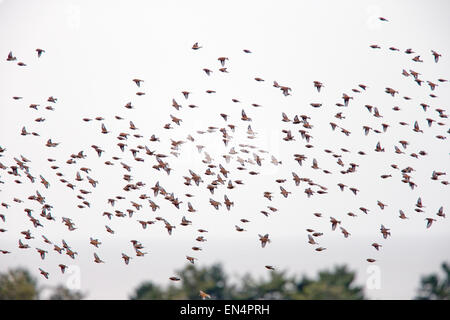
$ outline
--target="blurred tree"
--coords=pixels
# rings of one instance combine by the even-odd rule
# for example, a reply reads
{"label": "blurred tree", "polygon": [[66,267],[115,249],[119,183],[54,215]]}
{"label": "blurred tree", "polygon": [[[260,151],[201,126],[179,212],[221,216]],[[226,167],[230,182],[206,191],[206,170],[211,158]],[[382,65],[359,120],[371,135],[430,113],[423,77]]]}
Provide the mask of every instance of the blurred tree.
{"label": "blurred tree", "polygon": [[191,264],[181,270],[177,271],[181,278],[182,292],[184,293],[184,297],[179,296],[182,299],[201,299],[199,295],[199,291],[202,290],[208,293],[215,299],[231,299],[232,297],[231,293],[227,285],[228,278],[220,264],[215,264],[210,267],[204,267],[199,269]]}
{"label": "blurred tree", "polygon": [[183,289],[175,285],[171,284],[170,284],[165,293],[164,298],[164,299],[173,300],[179,300],[188,299],[186,298],[186,294],[183,290]]}
{"label": "blurred tree", "polygon": [[418,295],[415,299],[422,300],[450,300],[450,267],[445,261],[441,266],[444,272],[444,276],[445,277],[441,278],[435,273],[421,278],[421,285],[418,291]]}
{"label": "blurred tree", "polygon": [[55,287],[49,298],[51,300],[82,300],[85,296],[82,292],[78,291],[70,290],[64,286],[62,285],[57,285],[59,286]]}
{"label": "blurred tree", "polygon": [[271,271],[268,280],[262,279],[258,281],[254,279],[248,274],[244,275],[241,280],[242,284],[240,288],[236,290],[235,297],[237,299],[246,299],[250,300],[261,299],[290,299],[295,290],[295,281],[293,277],[288,277],[285,271]]}
{"label": "blurred tree", "polygon": [[258,287],[259,285],[258,281],[251,276],[252,275],[247,273],[245,274],[244,274],[240,281],[242,286],[238,288],[234,287],[233,288],[233,299],[253,300],[258,299],[259,295],[260,292]]}
{"label": "blurred tree", "polygon": [[155,300],[164,299],[168,298],[163,290],[157,285],[149,281],[142,283],[137,289],[136,289],[134,294],[129,298],[132,300]]}
{"label": "blurred tree", "polygon": [[363,287],[354,285],[354,281],[356,276],[354,272],[348,270],[347,266],[343,265],[344,266],[335,266],[333,271],[320,271],[317,280],[313,280],[303,277],[297,284],[297,292],[292,295],[292,299],[322,300],[320,299],[331,300],[341,299],[350,300],[357,300],[364,299]]}
{"label": "blurred tree", "polygon": [[193,265],[189,264],[177,272],[181,280],[179,284],[171,284],[165,289],[162,288],[149,281],[146,282],[140,285],[129,298],[134,300],[141,299],[188,299],[192,300],[201,299],[199,295],[199,291],[202,290],[208,293],[215,299],[233,299],[230,288],[227,284],[227,277],[220,264],[215,264],[209,267],[197,268]]}
{"label": "blurred tree", "polygon": [[37,287],[37,282],[35,278],[33,278],[27,270],[20,268],[10,269],[5,273],[0,273],[0,300],[30,300],[39,299],[39,290]]}
{"label": "blurred tree", "polygon": [[201,299],[199,295],[200,290],[210,294],[213,299],[246,299],[250,300],[263,299],[365,299],[362,287],[354,285],[355,273],[348,270],[346,266],[337,266],[331,271],[320,271],[317,280],[310,279],[304,276],[298,281],[293,277],[288,276],[285,271],[271,271],[268,278],[254,279],[250,274],[246,274],[238,280],[239,286],[229,284],[228,277],[220,264],[215,264],[209,267],[197,268],[193,265],[188,265],[177,272],[181,279],[180,284],[171,284],[166,290],[147,282],[137,288],[131,299]]}

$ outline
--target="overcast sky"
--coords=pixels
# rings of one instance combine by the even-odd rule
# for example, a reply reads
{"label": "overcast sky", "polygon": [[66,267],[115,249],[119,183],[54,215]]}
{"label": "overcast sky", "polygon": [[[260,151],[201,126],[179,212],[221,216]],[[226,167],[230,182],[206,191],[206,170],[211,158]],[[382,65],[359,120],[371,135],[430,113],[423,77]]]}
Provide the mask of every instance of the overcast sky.
{"label": "overcast sky", "polygon": [[[0,221],[0,248],[13,253],[0,256],[0,272],[19,265],[29,268],[43,286],[70,282],[70,275],[61,275],[57,264],[64,263],[79,271],[80,287],[92,299],[125,299],[145,279],[168,285],[168,278],[187,263],[186,255],[197,257],[199,267],[221,261],[230,275],[247,273],[267,277],[266,264],[293,274],[314,276],[318,270],[345,263],[358,274],[357,283],[365,285],[375,265],[379,269],[381,287],[377,289],[365,288],[368,297],[376,299],[412,299],[421,275],[439,270],[441,262],[450,260],[450,222],[435,215],[440,207],[449,208],[449,188],[440,182],[449,178],[430,179],[433,171],[449,172],[449,143],[435,136],[448,136],[448,120],[440,117],[435,108],[446,109],[450,96],[449,83],[436,81],[440,78],[449,79],[449,58],[450,3],[446,1],[226,1],[0,1],[0,147],[7,148],[0,160],[7,167],[15,164],[13,157],[30,159],[30,173],[38,179],[32,184],[21,170],[18,178],[0,170],[0,201],[11,205],[0,209],[7,222]],[[215,178],[205,175],[204,153],[197,152],[196,145],[203,145],[215,164],[229,169],[231,180],[243,180],[245,184],[230,191],[221,185],[212,196],[205,186]],[[139,153],[145,162],[135,161],[129,150],[141,144],[168,156],[172,174],[154,170],[155,158]],[[280,121],[282,111],[292,120],[295,115],[309,115],[313,148],[307,148],[298,131],[302,126]],[[246,164],[247,171],[237,170],[236,155],[228,164],[222,156],[233,146],[245,160],[262,148],[263,166]],[[39,217],[40,204],[26,199],[38,189],[53,207],[54,222]],[[328,194],[305,196],[306,182],[294,186],[292,172],[328,188]],[[179,210],[160,196],[154,197],[151,188],[157,181],[183,201]],[[131,166],[132,183],[140,181],[147,183],[141,190],[125,192],[121,160]],[[58,245],[63,238],[79,254],[74,261],[42,241],[42,234]],[[133,217],[107,219],[102,212],[132,208],[130,200],[144,205]],[[226,148],[220,132],[197,134],[211,126],[219,128],[234,123],[237,131],[226,130],[233,137]],[[161,221],[143,230],[137,220],[154,220],[159,215],[177,227],[170,237]],[[85,179],[78,183],[74,177],[81,167],[92,168],[89,176],[100,182],[94,190]],[[307,227],[325,234],[315,240],[327,250],[318,253],[307,241]],[[417,186],[413,191],[392,166],[415,168],[410,175]],[[225,193],[235,204],[229,212],[222,206],[217,212],[209,203],[209,197],[222,202]],[[119,150],[116,137],[121,132],[142,134],[143,138],[129,137],[124,154]],[[183,185],[190,168],[206,181],[200,187]],[[17,244],[21,231],[30,229],[35,239],[26,241],[32,249],[20,250]],[[76,196],[81,188],[93,192],[85,197],[92,207],[79,210]],[[137,258],[129,240],[140,240],[149,254]],[[35,229],[22,209],[29,207],[45,227]],[[339,229],[331,232],[330,215],[352,234],[345,239]],[[155,214],[138,195],[146,193],[161,207]],[[179,158],[170,154],[170,139],[186,141],[179,149]],[[381,123],[390,124],[386,133],[364,135],[363,125],[382,131]],[[402,69],[420,72],[421,86],[402,74]],[[163,126],[171,121],[170,114],[182,119],[181,125],[167,131]],[[83,150],[87,157],[74,164],[66,164],[71,155]],[[293,89],[287,97],[272,85],[274,80]],[[393,152],[400,139],[410,142],[403,155]],[[283,199],[276,179],[288,179],[283,185],[292,194]],[[78,229],[71,232],[61,222],[61,217],[70,217]],[[338,108],[343,92],[353,97],[347,108]],[[269,234],[272,242],[262,249],[257,234]],[[198,228],[208,229],[207,242],[197,243]],[[55,172],[63,173],[65,179],[77,186],[72,190],[58,180]],[[392,237],[384,241],[380,232],[381,223],[391,230]],[[329,127],[331,121],[352,132],[349,136]],[[296,141],[282,141],[284,128],[292,131]],[[383,118],[371,115],[364,105],[377,106]],[[218,57],[229,57],[225,64],[229,73],[221,73]],[[126,197],[112,208],[106,200],[120,195]],[[359,165],[356,173],[341,174],[352,162]],[[307,155],[302,167],[293,159],[294,153]],[[313,158],[332,175],[311,168]],[[240,151],[239,144],[258,146],[247,154]],[[89,244],[89,237],[97,238],[103,243],[98,249]],[[259,211],[275,206],[278,211],[266,217]],[[343,168],[324,148],[342,156]],[[424,213],[414,211],[418,197],[422,198]],[[49,250],[45,260],[41,260],[35,247]],[[121,258],[122,252],[134,257],[127,267]],[[48,191],[38,182],[42,174],[50,183]],[[51,273],[48,281],[39,276],[38,267]],[[60,143],[55,149],[44,146],[48,138]],[[384,92],[387,86],[400,92],[394,98]],[[192,222],[192,226],[179,226],[183,214]],[[90,145],[96,145],[105,150],[100,159]],[[22,127],[41,136],[20,136]],[[429,216],[438,220],[427,230],[425,219]],[[248,139],[247,124],[256,132],[256,139]],[[319,80],[325,85],[319,94],[312,83]],[[186,202],[190,201],[198,212],[187,213]],[[107,263],[94,264],[94,251]],[[81,119],[100,116],[106,120],[85,122]],[[428,154],[415,159],[409,153],[424,151]],[[435,64],[431,49],[443,54]],[[272,202],[262,196],[265,191],[274,192]],[[253,121],[241,121],[242,108]],[[378,253],[371,245],[374,241],[384,245]],[[277,166],[269,163],[272,155],[283,163]],[[183,106],[179,111],[172,107],[172,98]],[[431,93],[427,80],[440,85]],[[411,130],[416,120],[424,133]],[[5,61],[11,50],[18,61]],[[131,79],[135,78],[144,79],[139,89]],[[373,152],[378,141],[386,152]],[[347,188],[356,186],[360,191],[356,197]],[[152,133],[159,137],[161,142],[149,142]],[[57,97],[57,104],[46,102],[49,96]],[[101,135],[102,122],[111,133]],[[106,232],[105,224],[115,230],[114,236]],[[401,208],[410,219],[398,218]],[[383,211],[377,205],[377,200],[388,205]],[[240,233],[235,230],[236,224],[248,230]],[[37,59],[36,47],[46,51]],[[32,103],[41,105],[37,111],[28,107]],[[129,130],[130,119],[139,130]],[[437,121],[429,128],[426,117]],[[425,113],[419,103],[431,105]],[[191,91],[187,101],[180,92]],[[409,55],[403,52],[410,47],[416,53]],[[410,60],[419,54],[423,63]],[[309,103],[322,103],[320,108],[312,108]],[[371,209],[366,216],[358,207]],[[246,225],[240,222],[241,217],[252,221]],[[191,50],[196,41],[203,48]],[[230,115],[226,123],[219,113]],[[337,183],[348,186],[342,193]],[[382,174],[391,174],[392,178],[380,179]],[[208,77],[202,68],[214,71]],[[204,248],[194,253],[193,245]],[[134,109],[123,108],[130,101]],[[340,111],[346,119],[334,117]],[[261,174],[253,176],[247,173],[252,170]],[[364,92],[358,84],[369,86]],[[103,164],[110,159],[115,166]],[[377,43],[382,49],[369,48]],[[33,121],[41,116],[45,122]],[[190,133],[196,141],[186,139]],[[390,22],[379,21],[380,15]],[[138,90],[147,94],[137,97]],[[44,109],[52,104],[54,111]],[[322,218],[313,216],[320,211]]]}

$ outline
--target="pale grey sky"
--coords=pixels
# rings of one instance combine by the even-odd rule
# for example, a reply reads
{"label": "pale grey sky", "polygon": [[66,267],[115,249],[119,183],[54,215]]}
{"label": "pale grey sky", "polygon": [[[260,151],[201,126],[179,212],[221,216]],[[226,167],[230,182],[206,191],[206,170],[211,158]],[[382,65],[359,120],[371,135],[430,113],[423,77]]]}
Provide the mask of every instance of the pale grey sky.
{"label": "pale grey sky", "polygon": [[[1,170],[0,200],[12,206],[0,209],[7,219],[0,227],[9,230],[0,234],[0,247],[13,253],[0,256],[0,272],[15,266],[27,266],[45,285],[69,282],[70,275],[61,275],[58,263],[78,266],[81,288],[92,299],[125,299],[139,283],[147,279],[166,285],[174,272],[186,263],[185,255],[197,256],[199,266],[221,261],[229,273],[268,276],[264,265],[273,265],[292,274],[313,276],[317,271],[343,262],[358,272],[358,283],[365,285],[372,265],[379,267],[381,288],[365,290],[368,296],[375,299],[413,298],[421,275],[438,270],[441,262],[449,260],[449,220],[435,216],[440,206],[449,209],[448,187],[430,179],[433,170],[449,172],[449,141],[436,139],[436,135],[448,136],[448,119],[439,118],[435,108],[446,109],[450,97],[449,84],[439,82],[433,99],[425,82],[419,87],[411,77],[401,76],[402,69],[418,71],[420,80],[437,82],[437,78],[449,79],[448,39],[450,4],[446,1],[312,1],[227,1],[94,1],[0,1],[0,146],[6,149],[0,162],[9,167],[22,155],[31,160],[30,171],[38,180],[32,185],[24,175],[20,185],[13,182],[17,178]],[[223,145],[220,132],[200,135],[195,132],[213,126],[220,128],[233,123],[237,128],[229,145],[250,144],[269,151],[261,167],[246,164],[248,171],[238,171],[235,160],[228,165],[221,156],[230,150]],[[232,180],[241,179],[246,183],[230,191],[220,186],[212,196],[205,187],[186,187],[183,183],[189,169],[201,174],[206,183],[214,179],[205,172],[204,155],[197,152],[196,144],[206,145],[205,150],[219,163],[231,171]],[[173,173],[168,176],[151,168],[156,161],[141,153],[144,163],[134,161],[128,149],[140,144],[169,155],[170,139],[187,141],[180,148],[180,157],[167,158]],[[313,148],[307,149],[298,132],[300,125],[281,122],[282,111],[292,119],[297,114],[311,116]],[[47,159],[54,158],[65,178],[80,188],[94,191],[86,197],[92,208],[78,209],[77,193],[60,182]],[[143,189],[128,193],[123,191],[125,171],[116,160],[114,167],[102,164],[116,155],[132,167],[133,180],[147,183]],[[328,188],[328,194],[306,198],[304,182],[297,188],[292,180],[292,171]],[[39,205],[26,199],[38,190],[45,196],[57,220],[53,223],[39,217]],[[79,254],[75,260],[57,253],[41,240],[41,233],[59,245],[64,238]],[[129,137],[127,151],[122,154],[116,145],[118,133],[130,131],[128,121],[132,120],[144,138]],[[183,201],[180,211],[149,189],[156,181]],[[131,208],[130,200],[144,205],[131,219],[114,217],[110,222],[101,213]],[[141,240],[149,253],[144,257],[134,257],[127,267],[120,257],[122,252],[134,256],[130,239]],[[177,226],[170,238],[160,221],[143,231],[136,219],[154,220],[158,214]],[[389,166],[394,163],[402,168],[413,166],[412,180],[419,185],[413,190],[401,181],[401,173]],[[93,169],[89,175],[100,182],[95,190],[85,181],[75,182],[75,173],[83,166]],[[317,252],[307,241],[306,227],[325,234],[316,240],[328,250]],[[208,198],[222,201],[225,193],[235,204],[230,212],[211,208]],[[36,239],[28,241],[32,249],[21,250],[16,246],[23,230],[30,229]],[[346,240],[338,229],[332,233],[328,217],[335,216],[352,235]],[[240,120],[242,108],[251,119],[257,139],[246,139],[247,122]],[[31,208],[46,228],[34,229],[23,209]],[[154,214],[145,202],[137,197],[146,192],[162,208]],[[391,125],[386,133],[363,135],[362,125],[381,130],[381,122]],[[284,97],[272,84],[274,80],[292,88],[292,96]],[[162,129],[173,114],[184,121],[173,130]],[[400,139],[411,142],[404,155],[393,152]],[[88,157],[70,165],[64,162],[82,149]],[[61,222],[62,217],[71,217],[78,229],[70,233]],[[344,92],[354,97],[347,108],[336,107]],[[278,178],[287,178],[283,186],[292,193],[286,200],[279,192]],[[281,129],[291,129],[297,141],[283,142]],[[334,122],[351,131],[350,137],[331,129],[329,122]],[[195,242],[197,228],[209,229],[204,243]],[[272,242],[262,249],[257,234],[269,233]],[[338,173],[353,162],[359,165],[356,173],[343,175]],[[360,190],[356,197],[347,189],[342,193],[336,184],[340,182]],[[226,56],[229,73],[219,73],[219,56]],[[385,241],[379,231],[381,223],[391,229],[392,237]],[[368,104],[378,108],[383,118],[375,118],[363,107]],[[48,96],[58,97],[54,112],[46,110]],[[341,154],[345,167],[340,167],[326,149]],[[301,168],[293,159],[294,152],[308,156]],[[310,167],[315,157],[320,167],[333,172],[330,176]],[[417,197],[422,197],[425,213],[414,212]],[[106,200],[119,195],[127,196],[112,208]],[[275,206],[280,210],[266,218],[259,211]],[[446,124],[429,128],[424,120],[429,117]],[[90,146],[96,144],[106,150],[100,159]],[[383,91],[388,86],[400,91],[394,99]],[[47,191],[39,182],[40,173],[52,184]],[[50,251],[45,260],[40,259],[35,246]],[[179,226],[183,214],[194,223],[190,227]],[[44,147],[48,137],[61,144],[55,148]],[[88,243],[91,236],[104,243],[97,249]],[[23,126],[41,137],[19,135]],[[50,280],[40,279],[39,266],[50,273]],[[103,116],[105,121],[83,122],[81,118]],[[429,154],[416,160],[408,155],[423,150]],[[431,49],[443,54],[438,64],[433,61]],[[350,91],[363,83],[369,87],[360,94]],[[426,229],[426,216],[438,219],[430,229]],[[373,152],[379,140],[386,150],[383,154]],[[319,94],[313,86],[315,79],[325,84]],[[198,212],[188,214],[186,202],[190,200]],[[276,167],[269,162],[272,154],[284,164]],[[275,198],[270,202],[262,196],[264,191],[272,191]],[[107,263],[93,264],[94,251]],[[19,59],[14,62],[5,61],[10,50]],[[374,241],[384,245],[378,253],[370,246]],[[184,106],[178,111],[171,106],[172,98]],[[112,132],[103,136],[100,132],[101,122]],[[411,131],[417,120],[424,134]],[[406,212],[408,220],[398,219],[399,208]],[[148,142],[152,133],[161,138],[161,142]],[[135,78],[144,79],[140,89],[131,80]],[[105,223],[117,232],[113,236],[105,231]],[[235,232],[235,223],[248,230],[244,233]],[[190,49],[195,41],[204,48],[195,51]],[[193,92],[186,101],[181,94],[182,90]],[[47,50],[38,60],[35,48]],[[357,209],[362,206],[371,210],[367,216]],[[311,108],[311,102],[322,102],[322,108]],[[31,103],[41,104],[38,111],[28,108]],[[388,205],[383,211],[377,206],[378,200]],[[202,246],[203,251],[192,252],[192,245]],[[420,54],[423,64],[410,60]],[[192,143],[185,138],[189,133],[197,140]],[[134,109],[124,109],[126,102],[132,102]],[[260,175],[250,177],[249,170],[259,171]],[[381,180],[381,174],[392,174],[392,178]],[[209,78],[201,69],[214,70]],[[425,113],[419,103],[431,105]],[[245,225],[239,222],[242,217],[252,221]],[[333,117],[343,111],[343,121]],[[229,114],[227,124],[219,114]],[[47,120],[41,123],[33,121],[40,116]],[[20,204],[13,201],[14,196],[26,202]],[[314,217],[313,212],[322,212],[323,218]],[[350,211],[358,215],[355,219],[346,215]],[[17,65],[18,60],[28,64],[24,68]],[[187,108],[188,103],[200,106],[196,109]],[[119,115],[127,120],[117,121],[113,116]],[[411,47],[417,54],[404,54]],[[254,77],[264,78],[265,82],[255,82]],[[402,111],[394,112],[392,106],[399,106]],[[231,102],[232,97],[242,101],[238,104]],[[410,126],[400,126],[399,121],[407,122]],[[401,52],[388,50],[393,45]],[[189,200],[184,193],[196,195]],[[377,43],[382,49],[369,48]],[[367,257],[378,261],[368,264]],[[379,15],[390,21],[378,21]],[[216,90],[210,96],[204,90]],[[147,93],[136,97],[136,91]],[[367,156],[357,155],[361,149]]]}

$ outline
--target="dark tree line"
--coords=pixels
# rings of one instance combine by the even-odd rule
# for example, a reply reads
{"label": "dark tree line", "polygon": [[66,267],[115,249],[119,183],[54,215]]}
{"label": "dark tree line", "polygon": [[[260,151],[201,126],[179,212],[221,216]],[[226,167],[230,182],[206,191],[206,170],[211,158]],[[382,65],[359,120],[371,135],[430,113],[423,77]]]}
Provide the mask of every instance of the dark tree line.
{"label": "dark tree line", "polygon": [[[38,286],[37,279],[32,276],[26,269],[20,268],[11,269],[4,273],[0,273],[0,300],[37,300],[41,298],[44,287]],[[51,289],[49,300],[80,300],[86,296],[78,291],[69,290],[64,285],[59,285]]]}
{"label": "dark tree line", "polygon": [[270,271],[268,279],[255,278],[249,274],[244,275],[238,280],[239,285],[231,282],[220,264],[215,264],[209,267],[198,268],[193,265],[188,265],[177,273],[181,280],[179,285],[172,284],[164,288],[149,281],[140,285],[130,297],[130,299],[201,299],[198,292],[201,290],[209,294],[214,299],[247,299],[251,300],[262,299],[364,299],[363,287],[354,284],[355,273],[348,270],[347,266],[337,266],[332,270],[320,271],[316,279],[312,279],[305,276],[299,279],[293,276],[288,276],[285,271]]}
{"label": "dark tree line", "polygon": [[[255,300],[259,299],[316,300],[327,299],[336,300],[340,299],[351,300],[366,299],[363,288],[355,283],[356,274],[345,265],[337,266],[330,270],[320,270],[315,278],[290,276],[284,271],[271,271],[268,278],[255,278],[249,274],[244,275],[238,280],[239,285],[231,282],[220,264],[215,264],[209,267],[198,268],[193,265],[188,265],[177,273],[181,280],[180,286],[172,284],[166,287],[159,286],[150,281],[141,284],[130,297],[130,299],[201,299],[199,292],[201,290],[209,294],[214,299],[244,299]],[[442,268],[444,272],[443,278],[437,274],[433,274],[422,277],[420,283],[416,299],[439,300],[450,300],[450,267],[444,262]]]}
{"label": "dark tree line", "polygon": [[[313,278],[305,276],[299,277],[289,275],[284,271],[268,271],[269,276],[264,278],[256,278],[247,273],[242,276],[236,281],[232,282],[220,263],[200,268],[190,264],[176,272],[182,281],[166,286],[161,286],[151,281],[147,281],[139,285],[129,297],[131,299],[201,299],[199,294],[200,290],[210,295],[212,299],[247,299],[251,300],[264,299],[290,299],[303,300],[338,299],[353,300],[366,299],[363,288],[355,283],[356,274],[345,265],[337,266],[330,270],[322,270]],[[0,274],[0,300],[34,300],[41,299],[43,288],[38,285],[37,279],[30,274],[25,268],[15,268]],[[443,276],[435,273],[421,277],[416,299],[425,300],[450,300],[450,266],[446,263],[441,264]],[[79,300],[86,297],[83,292],[70,290],[61,284],[52,288],[48,299],[57,300]]]}

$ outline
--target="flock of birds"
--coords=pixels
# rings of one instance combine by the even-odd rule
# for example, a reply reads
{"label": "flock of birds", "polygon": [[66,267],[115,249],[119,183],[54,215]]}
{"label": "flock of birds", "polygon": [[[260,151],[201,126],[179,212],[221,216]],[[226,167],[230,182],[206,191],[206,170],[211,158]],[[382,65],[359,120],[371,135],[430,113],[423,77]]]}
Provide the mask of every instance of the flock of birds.
{"label": "flock of birds", "polygon": [[[102,117],[81,119],[87,125],[96,121],[101,123],[99,134],[107,135],[117,143],[117,153],[105,159],[106,152],[102,146],[92,145],[91,149],[73,153],[67,160],[48,158],[48,165],[54,172],[54,177],[46,177],[31,167],[32,161],[22,155],[9,155],[6,147],[0,145],[0,157],[11,156],[11,163],[0,162],[0,168],[12,178],[0,183],[35,184],[36,192],[26,198],[1,199],[0,233],[7,232],[7,224],[10,207],[22,204],[34,231],[26,230],[21,232],[18,244],[19,250],[35,250],[43,260],[50,251],[76,259],[78,252],[63,239],[50,241],[44,233],[46,224],[63,223],[69,232],[77,230],[76,223],[72,217],[54,217],[51,203],[46,202],[45,193],[60,187],[56,182],[74,191],[81,210],[90,208],[89,197],[93,195],[99,180],[94,169],[89,168],[89,158],[96,157],[104,159],[104,166],[117,166],[123,173],[123,194],[108,198],[107,208],[102,214],[106,220],[138,217],[135,222],[145,230],[152,225],[159,225],[167,230],[168,237],[178,228],[194,225],[189,215],[195,217],[196,210],[191,199],[195,195],[186,191],[185,195],[176,194],[157,181],[153,181],[150,188],[145,181],[133,181],[133,165],[124,162],[120,154],[130,152],[134,161],[149,163],[148,167],[169,175],[178,168],[171,168],[170,159],[179,156],[180,149],[185,144],[191,143],[203,157],[204,171],[187,170],[181,182],[190,190],[195,189],[205,190],[210,206],[216,210],[232,210],[234,203],[225,193],[223,199],[215,197],[215,191],[220,189],[225,191],[243,187],[244,180],[235,178],[238,171],[247,172],[249,176],[259,175],[258,168],[264,164],[278,166],[293,160],[301,166],[310,161],[312,169],[322,171],[325,176],[331,174],[330,170],[320,168],[316,158],[308,159],[307,150],[314,147],[310,142],[314,131],[311,117],[305,114],[292,117],[281,111],[281,121],[290,127],[283,129],[283,143],[305,140],[306,144],[295,148],[305,152],[292,154],[292,158],[279,160],[268,151],[248,142],[256,138],[251,115],[242,109],[240,113],[240,123],[229,122],[230,114],[220,113],[224,127],[209,127],[188,135],[185,140],[163,141],[154,134],[149,137],[139,135],[139,129],[131,119],[117,115],[112,121],[129,122],[129,131],[119,133],[108,130],[109,123]],[[308,198],[328,194],[330,188],[292,171],[292,185],[284,178],[276,180],[277,189],[284,198],[292,197],[301,186]],[[183,121],[177,113],[182,107],[181,98],[190,109],[199,107],[189,101],[191,92],[182,90],[180,98],[172,98],[173,111],[169,113],[169,122],[163,125],[164,129],[171,130],[183,125]],[[156,216],[152,219],[143,218],[144,205],[157,215],[164,200],[177,209],[188,212],[176,223],[163,216]],[[214,159],[208,152],[208,147],[196,143],[198,136],[207,134],[214,136],[228,151],[219,159]],[[435,114],[414,122],[412,131],[418,134],[427,129],[420,124],[425,121],[430,128],[435,122],[438,127],[446,126],[446,110],[435,107]],[[436,88],[446,83],[447,79],[427,80],[420,79],[421,74],[416,71],[403,69],[402,75],[413,80],[420,86],[426,82],[430,88],[430,98],[437,98],[434,94]],[[335,158],[341,175],[357,173],[361,163],[351,162],[345,163],[341,154],[325,148],[324,152]],[[402,168],[392,163],[391,168],[400,172],[402,182],[414,189],[417,185],[412,174],[415,169],[410,166]],[[318,240],[324,233],[308,227],[305,239],[317,252],[328,249],[319,245]],[[335,114],[336,122],[330,122],[331,131],[338,130],[347,137],[352,133],[343,127],[342,121],[345,117],[342,111]],[[444,207],[440,206],[432,215],[425,217],[425,227],[429,228],[440,219],[445,219]],[[332,232],[338,228],[346,239],[352,235],[336,217],[329,217]],[[383,122],[380,129],[364,125],[362,131],[364,135],[385,133],[391,125]],[[138,258],[146,255],[143,244],[139,240],[130,239],[131,249]],[[139,192],[140,202],[130,201],[126,210],[118,210],[115,204],[127,202],[127,194]],[[60,170],[63,163],[78,168],[73,181]],[[205,242],[208,231],[197,224],[195,241],[199,243]],[[218,57],[218,72],[228,73],[229,57]],[[446,186],[449,182],[443,179],[446,173],[434,169],[430,178]],[[394,150],[395,154],[406,154],[410,141],[400,140]],[[255,235],[255,241],[259,241],[263,249],[272,241],[268,233]],[[352,96],[343,92],[342,100],[335,105],[344,109],[351,106]],[[57,110],[58,99],[50,95],[44,109],[49,112]],[[273,87],[281,91],[282,96],[291,96],[292,89],[273,80]],[[247,217],[236,220],[235,232],[246,232],[244,225],[252,222]],[[233,141],[233,132],[244,128],[248,141]],[[32,248],[27,242],[41,231],[42,246]],[[46,131],[44,126],[41,132],[29,132],[24,124],[20,133],[24,138],[31,135],[39,137]],[[384,117],[376,106],[365,105],[370,115],[380,119]],[[337,190],[343,191],[347,189],[357,196],[360,190],[339,182]],[[18,67],[27,67],[26,63],[19,61],[11,51],[6,58],[7,62],[17,62]],[[259,212],[267,217],[279,210],[275,206],[267,205],[267,209]],[[381,223],[380,232],[383,239],[388,239],[392,231]],[[367,85],[361,84],[351,90],[354,94],[359,94],[369,89]],[[424,62],[412,49],[406,49],[405,54],[412,55],[415,63]],[[273,189],[262,194],[269,205],[275,196]],[[89,242],[97,251],[102,245],[101,240],[90,237]],[[158,152],[158,146],[166,142],[170,147],[170,154]],[[47,139],[43,145],[47,148],[58,148],[60,143]],[[131,79],[138,90],[144,87],[145,79]],[[320,93],[325,86],[321,81],[313,81],[312,86]],[[127,266],[133,257],[123,252],[119,256]],[[418,197],[415,212],[424,213],[422,200]],[[385,93],[394,97],[400,94],[396,89],[387,87]],[[425,151],[409,153],[411,157],[416,158],[428,155]],[[387,152],[379,141],[372,152]],[[98,253],[93,252],[93,263],[104,263]],[[29,108],[42,113],[41,104],[30,104]],[[431,49],[431,56],[436,64],[441,55]],[[450,130],[435,136],[435,138],[444,141]],[[198,259],[188,252],[186,259],[193,264]],[[432,106],[420,103],[426,116]],[[377,251],[382,248],[382,244],[373,241],[372,247]],[[10,254],[13,248],[0,248],[1,254]],[[39,267],[42,277],[49,278],[50,273]],[[408,219],[404,211],[399,209],[399,219]],[[203,71],[208,78],[214,71],[204,67]],[[129,102],[123,106],[128,110],[135,109],[133,103]],[[117,232],[105,224],[105,232],[112,234]],[[388,205],[378,200],[377,204],[382,211]],[[195,42],[191,50],[201,50],[202,46]],[[391,179],[394,174],[383,174],[380,179]],[[58,268],[64,273],[68,265],[61,263]],[[311,102],[311,107],[320,108],[323,103]],[[201,290],[200,295],[203,299],[212,297]],[[362,213],[369,214],[369,208],[359,207]],[[46,50],[36,49],[38,59]],[[196,244],[191,251],[197,252],[203,249]],[[41,116],[34,120],[42,124],[46,119]],[[178,276],[169,276],[169,280],[180,281]],[[316,218],[324,218],[322,213],[313,213]],[[275,270],[274,265],[264,265],[268,270]],[[254,77],[255,82],[265,82],[262,78]],[[240,100],[232,97],[232,102],[238,105]],[[251,50],[243,49],[244,54],[251,55]],[[342,153],[349,154],[350,150],[341,148]],[[375,259],[369,256],[366,261],[373,263]],[[206,94],[214,94],[216,90],[207,90]],[[362,151],[357,151],[358,156],[367,155]],[[357,217],[355,213],[349,211],[348,216]],[[138,91],[137,96],[145,95],[144,91]],[[369,48],[382,49],[375,44]],[[411,123],[399,122],[402,127]],[[399,112],[400,108],[396,105],[393,110]],[[384,18],[380,17],[381,22],[389,22]],[[399,51],[394,46],[388,50]],[[301,127],[297,131],[292,124]],[[23,97],[13,96],[16,101]],[[262,107],[255,103],[252,108]],[[406,101],[412,99],[404,95]]]}

